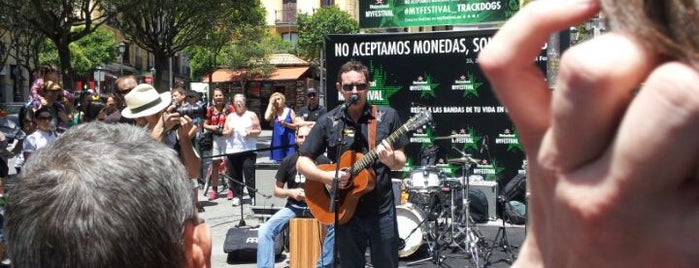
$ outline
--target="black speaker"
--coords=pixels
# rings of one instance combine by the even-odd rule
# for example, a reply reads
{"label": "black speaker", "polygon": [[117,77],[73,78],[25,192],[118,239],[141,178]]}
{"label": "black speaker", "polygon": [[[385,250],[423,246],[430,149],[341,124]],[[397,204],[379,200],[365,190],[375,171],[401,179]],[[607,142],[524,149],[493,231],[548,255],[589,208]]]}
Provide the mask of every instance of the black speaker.
{"label": "black speaker", "polygon": [[[247,261],[256,261],[257,248],[258,244],[258,229],[236,228],[230,228],[227,232],[225,241],[223,251],[228,254],[228,263],[235,263]],[[276,257],[281,254],[283,245],[281,233],[274,238],[274,251]]]}

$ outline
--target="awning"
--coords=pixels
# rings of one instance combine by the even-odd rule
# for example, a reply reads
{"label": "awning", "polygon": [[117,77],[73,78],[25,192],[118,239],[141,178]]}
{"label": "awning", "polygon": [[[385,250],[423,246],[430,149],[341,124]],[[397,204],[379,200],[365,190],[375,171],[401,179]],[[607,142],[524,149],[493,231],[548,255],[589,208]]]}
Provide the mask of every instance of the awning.
{"label": "awning", "polygon": [[[305,66],[303,67],[280,67],[276,69],[272,73],[269,77],[265,78],[258,77],[249,80],[253,81],[270,80],[298,80],[302,75],[308,71],[309,67]],[[241,75],[245,74],[246,71],[227,69],[218,69],[213,73],[212,78],[213,82],[216,83],[235,81],[239,80]],[[203,77],[202,82],[207,83],[209,82],[209,76],[207,75]]]}
{"label": "awning", "polygon": [[139,73],[139,70],[131,66],[123,64],[117,63],[108,63],[103,66],[103,70],[108,70],[117,73],[122,72],[126,73],[135,74]]}
{"label": "awning", "polygon": [[310,67],[284,67],[282,68],[277,68],[271,75],[267,80],[298,80],[300,76],[304,74],[309,68]]}

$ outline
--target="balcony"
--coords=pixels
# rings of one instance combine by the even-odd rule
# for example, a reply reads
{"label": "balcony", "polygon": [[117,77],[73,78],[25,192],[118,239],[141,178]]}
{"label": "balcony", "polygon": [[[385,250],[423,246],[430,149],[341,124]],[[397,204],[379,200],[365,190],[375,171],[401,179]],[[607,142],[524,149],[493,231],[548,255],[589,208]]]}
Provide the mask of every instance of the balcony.
{"label": "balcony", "polygon": [[287,9],[275,10],[275,24],[278,25],[292,25],[296,24],[298,12],[299,11],[295,8],[291,9]]}

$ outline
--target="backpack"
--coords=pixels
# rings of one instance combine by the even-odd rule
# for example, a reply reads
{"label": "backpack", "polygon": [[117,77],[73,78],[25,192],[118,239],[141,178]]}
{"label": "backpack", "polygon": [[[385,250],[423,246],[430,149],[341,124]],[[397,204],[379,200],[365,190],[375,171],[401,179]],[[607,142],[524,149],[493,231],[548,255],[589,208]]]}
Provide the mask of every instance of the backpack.
{"label": "backpack", "polygon": [[475,223],[485,223],[489,221],[488,208],[488,203],[487,198],[485,194],[482,190],[478,189],[469,189],[468,200],[469,198],[469,214]]}
{"label": "backpack", "polygon": [[213,132],[212,132],[208,130],[204,130],[199,133],[198,146],[200,151],[208,151],[213,149]]}
{"label": "backpack", "polygon": [[499,198],[498,198],[502,206],[502,218],[507,222],[513,224],[525,224],[527,220],[526,207],[526,174],[518,174],[510,180],[503,188],[502,192]]}
{"label": "backpack", "polygon": [[526,223],[527,219],[527,214],[526,205],[523,203],[515,200],[511,200],[513,201],[506,202],[503,214],[504,220],[509,223],[514,224],[521,225]]}
{"label": "backpack", "polygon": [[518,174],[510,180],[502,189],[502,195],[509,201],[514,200],[522,202],[526,201],[526,174]]}

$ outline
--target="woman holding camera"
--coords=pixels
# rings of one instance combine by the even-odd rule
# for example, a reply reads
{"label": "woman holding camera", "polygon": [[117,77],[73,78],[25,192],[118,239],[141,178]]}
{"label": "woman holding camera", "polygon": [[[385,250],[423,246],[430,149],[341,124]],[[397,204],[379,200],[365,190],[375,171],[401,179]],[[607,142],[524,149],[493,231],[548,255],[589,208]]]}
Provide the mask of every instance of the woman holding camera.
{"label": "woman holding camera", "polygon": [[[222,137],[223,128],[228,114],[235,112],[235,108],[231,105],[226,103],[223,92],[220,88],[213,89],[213,106],[208,107],[203,125],[204,129],[213,133],[213,141],[212,154],[217,157],[211,158],[211,183],[212,189],[208,197],[209,200],[215,200],[218,196],[219,168],[223,158],[224,157],[219,155],[225,154],[226,144],[226,137]],[[233,193],[231,189],[228,189],[227,193],[227,197],[229,200],[233,198]]]}

